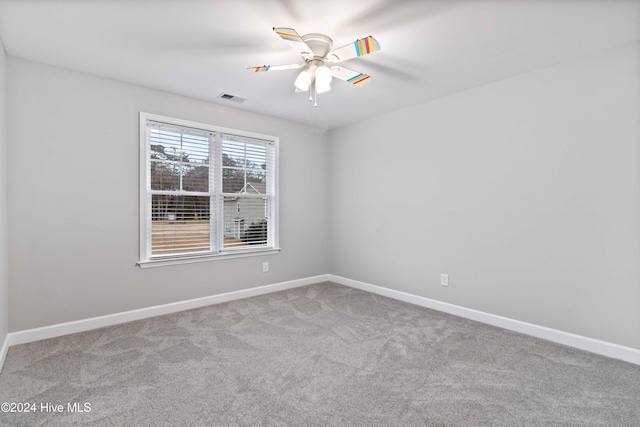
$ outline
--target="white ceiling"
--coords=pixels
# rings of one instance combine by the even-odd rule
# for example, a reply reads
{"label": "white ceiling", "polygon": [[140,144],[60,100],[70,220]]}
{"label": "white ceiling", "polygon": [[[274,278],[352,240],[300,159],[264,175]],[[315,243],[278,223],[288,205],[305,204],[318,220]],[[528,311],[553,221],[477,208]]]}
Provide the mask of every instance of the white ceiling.
{"label": "white ceiling", "polygon": [[[283,118],[321,129],[330,129],[382,113],[423,102],[640,39],[640,0],[316,0],[0,0],[0,36],[9,55],[128,82],[246,110]],[[345,67],[372,75],[369,84],[356,86],[335,80],[331,92],[319,95],[319,107],[314,108],[306,94],[293,92],[293,82],[299,70],[252,73],[245,68],[252,66],[300,63],[300,57],[272,31],[273,27],[293,27],[301,34],[317,32],[329,35],[337,48],[372,34],[382,46],[379,52],[342,63]],[[223,92],[247,98],[241,105],[215,98]]]}

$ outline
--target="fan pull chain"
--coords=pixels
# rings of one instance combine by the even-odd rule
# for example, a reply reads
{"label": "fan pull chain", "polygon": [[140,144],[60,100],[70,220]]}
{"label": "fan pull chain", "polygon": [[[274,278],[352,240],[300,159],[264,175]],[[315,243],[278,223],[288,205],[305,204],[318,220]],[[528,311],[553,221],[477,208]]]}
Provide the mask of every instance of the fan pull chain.
{"label": "fan pull chain", "polygon": [[314,107],[316,107],[318,106],[317,99],[317,95],[316,82],[314,78],[313,85],[314,103]]}
{"label": "fan pull chain", "polygon": [[310,86],[309,91],[310,92],[309,101],[314,101],[314,107],[317,107],[317,95],[316,84],[315,79],[313,79]]}

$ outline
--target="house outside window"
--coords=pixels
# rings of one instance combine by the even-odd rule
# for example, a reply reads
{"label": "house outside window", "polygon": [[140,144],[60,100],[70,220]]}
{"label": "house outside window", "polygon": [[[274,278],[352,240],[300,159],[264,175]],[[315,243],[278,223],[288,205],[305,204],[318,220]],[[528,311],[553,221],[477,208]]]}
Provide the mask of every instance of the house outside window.
{"label": "house outside window", "polygon": [[144,113],[140,113],[140,258],[138,264],[142,267],[272,253],[278,251],[277,216],[277,164],[278,138],[274,137]]}

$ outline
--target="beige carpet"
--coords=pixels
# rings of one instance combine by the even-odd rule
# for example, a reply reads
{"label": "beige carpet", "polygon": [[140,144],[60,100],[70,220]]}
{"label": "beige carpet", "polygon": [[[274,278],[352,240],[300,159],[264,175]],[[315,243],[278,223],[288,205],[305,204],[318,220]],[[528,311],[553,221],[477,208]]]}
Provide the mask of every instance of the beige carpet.
{"label": "beige carpet", "polygon": [[[319,284],[33,343],[11,347],[0,377],[0,402],[35,404],[35,413],[0,413],[1,426],[188,426],[387,426],[404,425],[427,426],[529,426],[533,425],[640,426],[640,366],[614,360],[331,283]],[[58,405],[62,405],[62,412],[51,412]]]}

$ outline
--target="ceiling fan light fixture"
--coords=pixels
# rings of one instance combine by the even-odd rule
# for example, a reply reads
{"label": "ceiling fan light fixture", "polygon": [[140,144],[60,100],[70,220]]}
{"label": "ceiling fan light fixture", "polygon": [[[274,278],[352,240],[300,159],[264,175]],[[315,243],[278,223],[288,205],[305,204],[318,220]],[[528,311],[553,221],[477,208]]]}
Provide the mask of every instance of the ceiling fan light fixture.
{"label": "ceiling fan light fixture", "polygon": [[331,72],[327,66],[323,64],[316,69],[315,75],[316,83],[316,87],[317,93],[322,93],[326,92],[330,90],[330,85],[332,78]]}
{"label": "ceiling fan light fixture", "polygon": [[308,91],[312,80],[312,75],[309,70],[305,69],[299,74],[294,83],[294,86],[298,89],[302,91]]}
{"label": "ceiling fan light fixture", "polygon": [[327,92],[331,90],[331,88],[329,84],[323,85],[318,82],[316,82],[316,92],[319,94]]}

